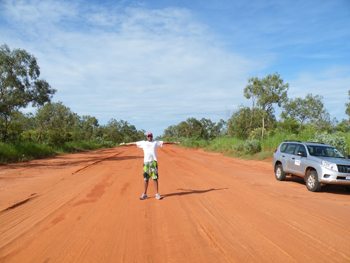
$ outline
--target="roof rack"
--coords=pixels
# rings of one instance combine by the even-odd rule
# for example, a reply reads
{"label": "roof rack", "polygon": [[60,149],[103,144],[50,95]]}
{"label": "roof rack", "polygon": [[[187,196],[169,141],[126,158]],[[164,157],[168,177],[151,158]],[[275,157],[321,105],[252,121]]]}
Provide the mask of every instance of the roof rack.
{"label": "roof rack", "polygon": [[284,142],[297,142],[301,143],[301,141],[297,140],[284,140]]}
{"label": "roof rack", "polygon": [[320,142],[316,142],[308,141],[305,143],[309,143],[320,144],[324,144],[326,143]]}

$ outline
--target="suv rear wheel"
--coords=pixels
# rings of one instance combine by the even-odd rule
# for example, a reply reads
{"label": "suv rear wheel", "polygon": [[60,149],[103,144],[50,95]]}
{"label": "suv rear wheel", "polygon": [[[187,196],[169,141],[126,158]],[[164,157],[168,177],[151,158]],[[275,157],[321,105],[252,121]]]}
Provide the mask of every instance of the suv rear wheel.
{"label": "suv rear wheel", "polygon": [[307,189],[310,191],[315,192],[319,191],[321,188],[321,183],[319,182],[317,172],[314,170],[309,170],[307,173],[305,180]]}
{"label": "suv rear wheel", "polygon": [[275,168],[275,175],[276,179],[280,181],[284,181],[286,179],[286,175],[281,164],[277,164]]}

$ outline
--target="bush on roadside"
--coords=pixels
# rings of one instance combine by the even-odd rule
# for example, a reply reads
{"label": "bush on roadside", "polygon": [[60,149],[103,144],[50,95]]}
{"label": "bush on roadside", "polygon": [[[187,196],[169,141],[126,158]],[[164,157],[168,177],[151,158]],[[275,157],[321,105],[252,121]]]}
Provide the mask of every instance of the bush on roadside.
{"label": "bush on roadside", "polygon": [[60,153],[69,152],[77,152],[87,150],[94,150],[100,148],[108,148],[116,146],[112,142],[100,140],[93,141],[85,141],[65,142],[62,146],[58,146],[54,147],[47,144],[42,144],[33,142],[29,142],[5,143],[0,142],[0,163],[7,163],[25,161],[53,156]]}
{"label": "bush on roadside", "polygon": [[235,144],[236,145],[242,142],[243,140],[233,137],[224,136],[222,137],[218,137],[211,141],[209,143],[206,148],[207,150],[214,151],[229,153],[233,153],[231,152],[234,151]]}
{"label": "bush on roadside", "polygon": [[260,152],[262,148],[261,149],[261,144],[259,140],[253,139],[249,140],[248,140],[242,143],[240,143],[234,146],[234,150],[239,153],[248,154],[254,154]]}
{"label": "bush on roadside", "polygon": [[22,161],[31,160],[37,158],[41,158],[55,155],[56,154],[55,150],[51,147],[47,145],[30,142],[20,142],[16,143],[0,143],[0,162],[5,163]]}
{"label": "bush on roadside", "polygon": [[253,139],[252,140],[248,140],[244,143],[245,151],[248,154],[253,154],[257,153],[261,151],[261,144],[259,140]]}
{"label": "bush on roadside", "polygon": [[263,131],[264,131],[265,137],[269,137],[268,136],[266,129],[258,128],[256,128],[252,130],[249,135],[249,139],[252,140],[257,140],[261,139]]}
{"label": "bush on roadside", "polygon": [[2,143],[0,141],[0,163],[4,163],[13,161],[17,160],[18,154],[16,150],[13,146],[13,145]]}
{"label": "bush on roadside", "polygon": [[97,140],[93,140],[95,141],[77,141],[65,142],[61,147],[64,152],[76,152],[89,150],[93,150],[101,148],[106,147],[106,148],[115,146],[115,144],[111,142],[107,141]]}
{"label": "bush on roadside", "polygon": [[199,148],[204,148],[210,143],[206,140],[202,139],[186,138],[181,140],[181,145],[186,146],[184,147]]}

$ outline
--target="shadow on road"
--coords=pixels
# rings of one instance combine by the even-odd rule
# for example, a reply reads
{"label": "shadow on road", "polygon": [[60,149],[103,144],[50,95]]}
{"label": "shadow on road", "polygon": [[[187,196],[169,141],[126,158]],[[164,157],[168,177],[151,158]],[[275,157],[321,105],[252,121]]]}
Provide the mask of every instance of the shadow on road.
{"label": "shadow on road", "polygon": [[179,192],[170,193],[166,194],[163,194],[162,197],[178,196],[193,194],[201,194],[213,191],[224,190],[229,189],[227,188],[212,188],[208,189],[199,190],[189,189],[176,189],[181,191]]}
{"label": "shadow on road", "polygon": [[[346,186],[342,185],[323,185],[320,191],[321,192],[329,193],[333,194],[346,195],[350,195],[350,191]],[[304,179],[300,177],[294,176],[290,176],[286,178],[286,182],[294,182],[305,186],[305,188],[306,188]]]}

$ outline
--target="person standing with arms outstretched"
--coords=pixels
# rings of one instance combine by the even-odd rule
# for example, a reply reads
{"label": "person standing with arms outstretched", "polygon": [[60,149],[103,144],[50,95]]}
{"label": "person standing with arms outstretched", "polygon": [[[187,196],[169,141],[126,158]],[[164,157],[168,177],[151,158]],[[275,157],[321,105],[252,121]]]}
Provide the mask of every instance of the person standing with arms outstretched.
{"label": "person standing with arms outstretched", "polygon": [[153,139],[153,135],[151,132],[147,132],[146,135],[147,141],[142,141],[127,143],[123,143],[120,145],[135,145],[139,148],[143,149],[144,155],[143,173],[144,183],[144,191],[140,197],[140,200],[144,200],[147,199],[147,192],[149,180],[150,178],[153,180],[156,192],[155,197],[158,200],[163,199],[159,193],[158,184],[159,175],[158,171],[157,148],[163,146],[163,144],[176,144],[171,142],[155,141]]}

